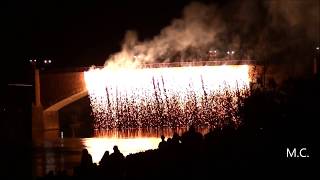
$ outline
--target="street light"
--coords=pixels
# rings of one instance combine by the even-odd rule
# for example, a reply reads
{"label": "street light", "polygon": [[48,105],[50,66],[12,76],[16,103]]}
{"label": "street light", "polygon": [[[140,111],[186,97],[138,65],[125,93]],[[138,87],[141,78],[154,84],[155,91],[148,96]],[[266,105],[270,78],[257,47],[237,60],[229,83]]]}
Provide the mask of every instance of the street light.
{"label": "street light", "polygon": [[231,50],[229,51],[227,51],[227,53],[229,57],[230,61],[231,60],[233,55],[235,52],[236,51]]}
{"label": "street light", "polygon": [[[45,66],[52,63],[52,60],[48,59],[46,59],[42,61],[38,61],[38,63],[36,59],[30,59],[29,61],[32,66],[34,70],[34,78],[35,94],[35,107],[41,107],[40,94],[40,75],[39,68],[42,69],[45,67],[40,67],[42,66],[40,65]],[[41,63],[42,62],[44,63]]]}
{"label": "street light", "polygon": [[37,64],[37,60],[35,59],[30,59],[29,61],[31,65],[35,68]]}
{"label": "street light", "polygon": [[213,56],[214,60],[215,60],[217,55],[217,50],[209,50],[208,55],[210,60]]}
{"label": "street light", "polygon": [[44,60],[44,64],[51,64],[52,61],[50,60]]}
{"label": "street light", "polygon": [[320,49],[318,45],[315,49],[316,49],[315,55],[313,63],[313,73],[314,75],[318,74],[318,66],[319,54],[318,54]]}
{"label": "street light", "polygon": [[35,68],[39,68],[41,69],[48,66],[50,63],[51,65],[53,61],[51,59],[47,59],[39,61],[36,59],[29,59],[30,64]]}

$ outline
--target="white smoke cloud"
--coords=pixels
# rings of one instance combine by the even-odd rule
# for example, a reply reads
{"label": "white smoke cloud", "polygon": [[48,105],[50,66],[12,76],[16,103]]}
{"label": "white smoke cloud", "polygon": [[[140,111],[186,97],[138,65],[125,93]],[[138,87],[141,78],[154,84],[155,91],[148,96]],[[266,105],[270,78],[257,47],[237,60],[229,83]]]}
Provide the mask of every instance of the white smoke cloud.
{"label": "white smoke cloud", "polygon": [[170,61],[170,57],[178,53],[180,53],[185,58],[189,55],[185,53],[186,50],[191,49],[195,51],[201,51],[210,49],[210,45],[214,43],[216,35],[224,29],[224,26],[220,23],[214,6],[194,2],[184,8],[182,18],[173,20],[170,25],[161,30],[160,34],[149,40],[140,42],[138,40],[137,33],[133,31],[128,31],[125,36],[121,51],[110,56],[106,61],[105,66],[116,66],[125,67],[136,66],[143,63],[148,63]]}
{"label": "white smoke cloud", "polygon": [[285,28],[289,30],[292,29],[303,29],[307,36],[319,42],[320,22],[320,0],[280,0],[282,1],[276,0],[271,1],[266,1],[269,13],[272,19],[271,24],[272,26],[277,27]]}
{"label": "white smoke cloud", "polygon": [[[170,25],[162,29],[158,35],[149,40],[139,41],[137,32],[131,31],[127,31],[124,38],[121,51],[110,56],[105,62],[105,66],[128,67],[136,67],[141,64],[148,63],[166,62],[175,61],[194,61],[194,55],[204,57],[208,51],[214,48],[221,49],[225,51],[232,49],[238,52],[242,52],[242,58],[246,58],[252,56],[257,60],[266,59],[265,56],[277,53],[285,49],[294,42],[299,42],[303,34],[313,41],[319,42],[320,27],[319,8],[320,1],[308,0],[269,0],[263,1],[248,0],[244,1],[237,1],[222,8],[217,9],[215,6],[196,2],[190,4],[184,8],[181,18],[173,20]],[[280,38],[276,38],[277,34],[283,34]]]}

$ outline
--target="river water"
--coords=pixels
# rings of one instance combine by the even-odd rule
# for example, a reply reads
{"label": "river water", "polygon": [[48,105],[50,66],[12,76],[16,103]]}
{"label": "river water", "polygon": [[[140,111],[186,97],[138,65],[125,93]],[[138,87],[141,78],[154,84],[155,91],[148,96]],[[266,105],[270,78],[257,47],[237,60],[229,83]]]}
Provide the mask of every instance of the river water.
{"label": "river water", "polygon": [[[125,156],[131,153],[135,153],[151,149],[156,149],[161,140],[160,136],[165,135],[166,139],[172,136],[175,131],[180,135],[188,129],[184,128],[180,128],[178,129],[138,129],[120,130],[98,131],[94,132],[94,137],[86,138],[66,138],[56,131],[52,132],[52,131],[45,132],[35,140],[33,140],[33,176],[42,176],[46,174],[50,171],[66,170],[69,175],[73,175],[73,168],[80,164],[81,153],[82,149],[86,148],[92,156],[93,162],[98,164],[105,151],[108,150],[110,154],[113,152],[113,146],[117,145],[119,149],[123,154]],[[203,134],[209,131],[206,129],[198,129]]]}

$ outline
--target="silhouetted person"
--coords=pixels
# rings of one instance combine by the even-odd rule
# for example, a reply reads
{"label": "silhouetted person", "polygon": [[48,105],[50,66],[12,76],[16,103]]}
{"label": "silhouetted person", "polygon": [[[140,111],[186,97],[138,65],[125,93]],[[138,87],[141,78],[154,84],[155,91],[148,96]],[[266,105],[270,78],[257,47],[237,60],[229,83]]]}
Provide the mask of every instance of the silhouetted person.
{"label": "silhouetted person", "polygon": [[160,150],[164,150],[167,149],[167,142],[165,140],[165,136],[163,135],[161,135],[161,142],[160,142],[158,147]]}
{"label": "silhouetted person", "polygon": [[104,167],[104,165],[105,167],[109,158],[109,151],[105,151],[105,152],[102,158],[99,163],[99,165]]}
{"label": "silhouetted person", "polygon": [[105,151],[105,152],[99,163],[99,165],[97,169],[98,169],[98,173],[100,177],[107,178],[109,178],[110,168],[113,165],[110,162],[110,158],[109,151]]}
{"label": "silhouetted person", "polygon": [[114,146],[113,148],[114,152],[109,156],[110,164],[111,165],[107,167],[110,167],[110,176],[113,178],[122,178],[123,174],[123,170],[124,157],[122,153],[119,150],[117,146]]}
{"label": "silhouetted person", "polygon": [[119,151],[118,146],[114,146],[113,148],[114,152],[110,155],[110,159],[113,160],[123,160],[124,158],[123,154]]}
{"label": "silhouetted person", "polygon": [[93,163],[92,160],[92,156],[89,154],[87,149],[83,149],[81,159],[80,166],[83,167],[87,168],[91,167]]}
{"label": "silhouetted person", "polygon": [[172,141],[174,145],[178,145],[180,142],[180,137],[176,132],[173,134]]}
{"label": "silhouetted person", "polygon": [[189,128],[189,130],[182,135],[181,139],[182,143],[197,142],[198,140],[198,142],[202,141],[202,134],[198,132],[196,132],[195,128],[192,124]]}
{"label": "silhouetted person", "polygon": [[188,131],[182,134],[181,141],[184,147],[190,149],[190,150],[194,150],[199,149],[202,142],[202,138],[203,138],[201,133],[197,132],[196,131],[194,126],[192,125],[191,124]]}
{"label": "silhouetted person", "polygon": [[83,149],[82,152],[80,164],[80,166],[75,169],[75,174],[81,176],[89,176],[91,172],[93,167],[92,156],[89,154],[87,149]]}

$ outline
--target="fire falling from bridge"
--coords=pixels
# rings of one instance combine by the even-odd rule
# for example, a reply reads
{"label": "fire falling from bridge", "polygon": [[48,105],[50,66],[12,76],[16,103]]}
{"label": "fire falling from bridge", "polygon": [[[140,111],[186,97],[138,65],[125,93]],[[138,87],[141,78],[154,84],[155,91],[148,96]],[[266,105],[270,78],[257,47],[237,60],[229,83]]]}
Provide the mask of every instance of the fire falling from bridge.
{"label": "fire falling from bridge", "polygon": [[235,125],[239,124],[239,116],[238,109],[243,103],[244,97],[248,96],[249,91],[250,73],[250,65],[222,65],[218,66],[191,66],[173,67],[141,68],[112,68],[108,67],[100,68],[93,68],[84,73],[86,85],[90,99],[93,113],[95,119],[94,128],[99,129],[126,128],[147,128],[170,127],[185,127],[191,125],[201,126],[220,127],[227,123],[231,123]]}

